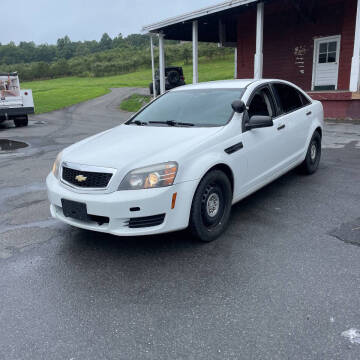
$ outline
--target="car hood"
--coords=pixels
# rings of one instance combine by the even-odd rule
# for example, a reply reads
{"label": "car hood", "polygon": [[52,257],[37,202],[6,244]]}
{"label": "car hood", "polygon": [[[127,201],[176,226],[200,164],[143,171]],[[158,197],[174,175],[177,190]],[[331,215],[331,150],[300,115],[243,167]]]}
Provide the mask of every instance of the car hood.
{"label": "car hood", "polygon": [[80,164],[114,168],[121,170],[138,168],[144,166],[169,161],[176,161],[187,153],[195,150],[198,145],[222,129],[221,127],[194,127],[146,126],[126,125],[124,124],[81,141],[65,149],[63,153],[63,160],[69,162]]}

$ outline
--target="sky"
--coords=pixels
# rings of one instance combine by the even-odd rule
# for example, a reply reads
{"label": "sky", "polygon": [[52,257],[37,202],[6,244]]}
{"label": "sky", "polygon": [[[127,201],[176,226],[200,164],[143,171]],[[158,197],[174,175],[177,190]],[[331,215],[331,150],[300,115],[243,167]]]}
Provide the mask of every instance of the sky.
{"label": "sky", "polygon": [[0,0],[0,6],[3,14],[1,24],[0,43],[5,44],[13,40],[17,44],[21,41],[33,41],[37,44],[44,43],[55,44],[58,38],[68,35],[72,41],[99,40],[106,31],[112,38],[121,33],[125,36],[132,33],[140,33],[143,26],[171,17],[212,5],[223,2],[224,0],[97,0],[19,0],[15,2],[6,0]]}

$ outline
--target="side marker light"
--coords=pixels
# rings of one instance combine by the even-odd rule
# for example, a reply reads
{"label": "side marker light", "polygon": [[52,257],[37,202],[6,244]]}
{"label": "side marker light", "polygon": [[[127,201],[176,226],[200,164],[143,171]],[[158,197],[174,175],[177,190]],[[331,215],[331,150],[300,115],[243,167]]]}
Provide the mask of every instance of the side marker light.
{"label": "side marker light", "polygon": [[177,193],[173,193],[172,198],[171,209],[174,209],[175,207],[177,195]]}

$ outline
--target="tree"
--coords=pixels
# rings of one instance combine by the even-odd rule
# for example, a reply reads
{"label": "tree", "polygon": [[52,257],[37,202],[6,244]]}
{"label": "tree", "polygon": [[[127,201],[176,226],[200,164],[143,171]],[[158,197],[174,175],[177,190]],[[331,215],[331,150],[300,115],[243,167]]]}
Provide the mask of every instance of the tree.
{"label": "tree", "polygon": [[67,35],[63,38],[59,38],[57,41],[57,54],[58,58],[63,58],[68,59],[72,57],[75,51],[75,48],[69,37]]}
{"label": "tree", "polygon": [[189,45],[187,44],[183,44],[182,49],[182,56],[185,62],[185,64],[188,64],[190,59],[191,59],[192,53]]}
{"label": "tree", "polygon": [[113,39],[113,44],[112,42],[113,48],[124,46],[123,45],[125,44],[124,39],[121,33],[119,33],[118,36]]}
{"label": "tree", "polygon": [[106,33],[104,33],[101,38],[99,45],[100,49],[103,50],[107,50],[112,48],[112,40],[110,36]]}
{"label": "tree", "polygon": [[69,67],[68,62],[64,59],[60,59],[60,60],[56,62],[51,65],[51,73],[52,77],[59,77],[69,75]]}

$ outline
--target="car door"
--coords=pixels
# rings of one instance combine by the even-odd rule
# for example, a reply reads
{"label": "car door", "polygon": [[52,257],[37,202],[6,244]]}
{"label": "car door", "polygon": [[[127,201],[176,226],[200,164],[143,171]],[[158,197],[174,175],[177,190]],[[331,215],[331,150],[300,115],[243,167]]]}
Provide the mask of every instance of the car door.
{"label": "car door", "polygon": [[[243,118],[243,148],[247,158],[248,164],[246,178],[246,183],[244,187],[245,191],[250,191],[268,180],[277,171],[279,163],[281,159],[281,148],[278,143],[279,133],[278,129],[279,123],[277,116],[277,112],[273,95],[270,86],[266,85],[254,90],[247,103],[247,109],[244,113]],[[271,116],[274,122],[274,126],[270,127],[247,130],[245,126],[247,121],[254,115]]]}
{"label": "car door", "polygon": [[283,165],[286,167],[298,161],[303,154],[306,146],[306,141],[310,130],[312,118],[312,114],[310,106],[310,100],[305,97],[299,90],[292,86],[284,83],[272,83],[271,85],[277,102],[280,109],[280,113],[279,120],[281,124],[281,128],[278,129],[281,135],[278,140],[283,152]]}

